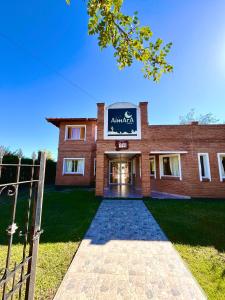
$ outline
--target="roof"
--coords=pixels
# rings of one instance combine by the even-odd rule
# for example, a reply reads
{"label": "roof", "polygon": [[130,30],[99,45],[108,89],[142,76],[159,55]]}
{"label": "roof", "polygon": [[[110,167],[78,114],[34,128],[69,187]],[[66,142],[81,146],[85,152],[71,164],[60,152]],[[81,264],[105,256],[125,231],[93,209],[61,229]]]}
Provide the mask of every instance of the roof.
{"label": "roof", "polygon": [[59,127],[61,122],[94,122],[92,121],[96,122],[97,120],[97,118],[46,118],[47,121],[51,123],[57,127]]}

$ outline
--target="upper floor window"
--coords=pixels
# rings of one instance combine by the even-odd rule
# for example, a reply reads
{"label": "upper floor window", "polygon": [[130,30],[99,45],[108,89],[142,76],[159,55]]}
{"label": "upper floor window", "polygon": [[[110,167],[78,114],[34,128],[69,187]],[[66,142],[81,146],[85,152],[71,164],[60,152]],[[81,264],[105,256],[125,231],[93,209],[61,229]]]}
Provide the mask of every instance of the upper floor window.
{"label": "upper floor window", "polygon": [[225,181],[225,153],[219,153],[217,154],[218,156],[218,163],[219,167],[220,181]]}
{"label": "upper floor window", "polygon": [[208,153],[198,153],[198,159],[199,169],[199,173],[200,181],[211,181],[211,174],[210,170],[209,157]]}
{"label": "upper floor window", "polygon": [[97,140],[97,126],[95,126],[95,143]]}
{"label": "upper floor window", "polygon": [[86,126],[84,125],[73,125],[71,126],[66,126],[66,134],[65,139],[68,140],[85,140],[86,138]]}
{"label": "upper floor window", "polygon": [[64,158],[63,173],[64,174],[79,174],[84,175],[84,169],[85,159],[83,158]]}
{"label": "upper floor window", "polygon": [[150,159],[150,175],[155,177],[156,179],[156,167],[155,156],[151,156]]}
{"label": "upper floor window", "polygon": [[160,158],[160,177],[164,176],[179,177],[181,181],[181,168],[180,155],[178,154],[172,154],[170,155],[161,155]]}

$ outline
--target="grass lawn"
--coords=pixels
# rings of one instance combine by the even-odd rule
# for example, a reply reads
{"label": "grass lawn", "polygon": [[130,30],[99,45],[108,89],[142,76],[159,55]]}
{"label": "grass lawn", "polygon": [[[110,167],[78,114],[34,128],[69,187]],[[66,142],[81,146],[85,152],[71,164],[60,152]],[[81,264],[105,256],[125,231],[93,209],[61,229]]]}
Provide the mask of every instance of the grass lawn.
{"label": "grass lawn", "polygon": [[[99,206],[100,200],[95,199],[94,192],[79,190],[69,190],[71,191],[51,192],[45,193],[44,200],[42,222],[42,228],[44,232],[41,237],[39,249],[39,254],[37,271],[36,290],[35,299],[52,299],[74,255]],[[0,270],[4,267],[6,250],[5,239],[1,237],[5,236],[5,230],[9,222],[9,212],[10,206],[6,200],[2,204],[0,201]],[[22,220],[26,211],[25,207],[26,203],[22,198],[18,203],[16,222],[18,224],[23,224]],[[12,261],[21,261],[21,241],[17,237],[15,246],[13,248]]]}
{"label": "grass lawn", "polygon": [[146,200],[145,203],[168,237],[172,242],[184,260],[185,260],[193,274],[210,299],[219,300],[225,299],[225,200],[194,200]]}

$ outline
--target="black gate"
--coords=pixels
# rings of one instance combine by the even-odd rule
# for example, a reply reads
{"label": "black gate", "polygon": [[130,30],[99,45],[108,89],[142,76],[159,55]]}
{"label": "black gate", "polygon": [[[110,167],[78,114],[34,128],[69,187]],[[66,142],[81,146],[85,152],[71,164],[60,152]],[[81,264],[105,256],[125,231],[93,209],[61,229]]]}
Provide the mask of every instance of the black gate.
{"label": "black gate", "polygon": [[[22,158],[19,154],[17,163],[4,163],[4,151],[0,147],[0,210],[10,211],[10,219],[4,220],[0,220],[0,224],[8,223],[4,231],[0,225],[0,229],[0,244],[0,259],[3,254],[1,252],[4,252],[5,257],[3,259],[4,266],[0,265],[0,297],[2,300],[11,299],[25,299],[34,300],[34,293],[37,257],[40,234],[42,233],[41,226],[41,221],[44,183],[46,159],[46,152],[39,152],[37,161],[34,153],[32,158],[32,162],[28,164],[22,163]],[[11,182],[7,182],[6,178],[12,178],[16,178]],[[14,246],[18,253],[14,254]],[[5,251],[1,251],[1,247],[4,247]],[[20,210],[20,214],[17,214],[17,210]],[[4,175],[8,172],[8,176]]]}

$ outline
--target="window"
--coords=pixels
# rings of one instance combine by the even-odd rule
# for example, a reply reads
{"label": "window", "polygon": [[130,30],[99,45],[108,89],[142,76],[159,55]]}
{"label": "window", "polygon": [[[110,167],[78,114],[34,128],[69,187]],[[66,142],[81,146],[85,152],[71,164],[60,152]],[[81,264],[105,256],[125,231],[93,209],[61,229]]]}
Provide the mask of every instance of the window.
{"label": "window", "polygon": [[198,159],[199,169],[199,173],[200,181],[211,181],[210,166],[209,161],[209,157],[208,153],[198,153]]}
{"label": "window", "polygon": [[97,140],[97,126],[95,126],[95,143]]}
{"label": "window", "polygon": [[64,159],[63,174],[79,174],[84,175],[84,169],[85,159],[83,158],[66,158]]}
{"label": "window", "polygon": [[156,179],[156,169],[155,156],[150,156],[150,176],[154,176]]}
{"label": "window", "polygon": [[68,140],[85,140],[86,138],[86,126],[84,125],[74,125],[72,126],[66,126],[66,135],[65,139]]}
{"label": "window", "polygon": [[96,158],[94,158],[94,176],[96,176]]}
{"label": "window", "polygon": [[172,154],[170,155],[161,155],[160,158],[160,178],[163,176],[179,177],[181,181],[181,168],[180,155],[178,154]]}
{"label": "window", "polygon": [[225,153],[219,153],[217,154],[218,156],[218,161],[219,169],[220,181],[225,181]]}

